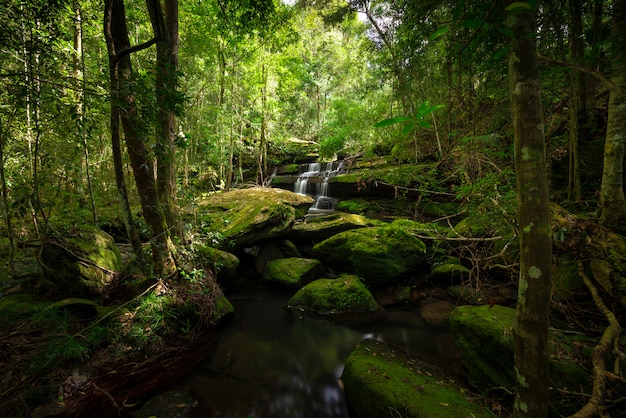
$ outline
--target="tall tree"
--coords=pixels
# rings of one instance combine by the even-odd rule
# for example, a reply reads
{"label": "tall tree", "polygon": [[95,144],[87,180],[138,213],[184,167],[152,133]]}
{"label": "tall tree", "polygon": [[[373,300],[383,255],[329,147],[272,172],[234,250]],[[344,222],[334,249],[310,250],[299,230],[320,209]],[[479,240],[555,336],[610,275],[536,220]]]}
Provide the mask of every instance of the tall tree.
{"label": "tall tree", "polygon": [[626,97],[623,93],[626,89],[626,0],[614,0],[612,14],[611,49],[611,81],[617,88],[611,88],[609,99],[608,117],[604,153],[603,173],[600,194],[601,215],[600,223],[621,233],[626,232],[626,201],[624,192],[623,181],[624,148],[626,144],[626,118],[624,114],[626,107]]}
{"label": "tall tree", "polygon": [[131,53],[147,48],[157,42],[158,38],[131,47],[126,20],[126,14],[123,0],[106,0],[105,5],[105,33],[109,51],[110,69],[116,73],[111,77],[116,79],[119,90],[119,100],[123,105],[119,114],[122,123],[130,161],[141,203],[144,218],[150,229],[150,241],[152,252],[153,270],[156,277],[163,277],[175,273],[175,264],[172,252],[172,245],[165,218],[163,214],[157,193],[156,180],[153,170],[154,165],[150,157],[146,143],[147,135],[147,130],[142,124],[141,115],[137,105],[132,83],[133,71],[131,60]]}
{"label": "tall tree", "polygon": [[550,303],[552,247],[549,206],[549,191],[546,169],[544,131],[536,42],[535,16],[533,8],[528,2],[515,2],[506,0],[506,22],[514,37],[508,60],[513,123],[520,245],[520,272],[516,313],[513,330],[515,351],[516,392],[514,406],[514,417],[546,417],[548,412],[549,361],[547,348],[548,322]]}
{"label": "tall tree", "polygon": [[182,238],[182,225],[177,216],[176,193],[176,148],[175,141],[177,133],[176,118],[176,109],[179,102],[177,92],[179,36],[178,23],[178,0],[164,0],[163,8],[159,2],[147,1],[155,36],[160,38],[157,43],[156,90],[156,101],[158,112],[156,130],[157,186],[159,198],[168,225],[172,230],[174,234]]}

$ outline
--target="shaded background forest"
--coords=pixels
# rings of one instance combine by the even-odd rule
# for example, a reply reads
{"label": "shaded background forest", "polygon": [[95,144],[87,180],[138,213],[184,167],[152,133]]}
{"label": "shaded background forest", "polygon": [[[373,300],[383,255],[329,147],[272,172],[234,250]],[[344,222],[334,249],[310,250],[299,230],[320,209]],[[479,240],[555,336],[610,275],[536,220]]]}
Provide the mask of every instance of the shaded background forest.
{"label": "shaded background forest", "polygon": [[[354,1],[301,2],[293,7],[279,2],[256,5],[246,2],[180,2],[179,93],[169,98],[176,103],[179,129],[176,159],[181,206],[198,193],[231,186],[231,182],[266,182],[274,165],[301,160],[314,148],[323,160],[352,155],[386,155],[396,162],[440,161],[437,172],[425,178],[406,170],[388,176],[389,183],[437,191],[454,184],[457,199],[509,191],[513,182],[511,128],[505,59],[509,37],[502,23],[503,10],[498,2],[460,2]],[[40,2],[5,2],[0,10],[5,25],[1,31],[2,58],[0,106],[4,217],[15,217],[18,234],[41,222],[72,219],[76,223],[97,221],[98,212],[115,205],[117,190],[113,180],[108,111],[109,91],[106,47],[102,31],[102,8],[99,2]],[[602,170],[602,150],[606,124],[609,88],[595,77],[607,73],[612,3],[608,1],[544,2],[538,9],[538,43],[553,198],[559,202],[582,203],[582,209],[596,210]],[[154,50],[148,49],[133,55],[135,70],[133,86],[145,130],[152,133],[156,122]],[[133,45],[150,39],[153,33],[143,2],[127,2],[127,19]],[[425,127],[409,129],[401,125],[374,129],[376,121],[401,116],[413,118]],[[443,105],[442,109],[426,116],[420,115],[420,104]]]}

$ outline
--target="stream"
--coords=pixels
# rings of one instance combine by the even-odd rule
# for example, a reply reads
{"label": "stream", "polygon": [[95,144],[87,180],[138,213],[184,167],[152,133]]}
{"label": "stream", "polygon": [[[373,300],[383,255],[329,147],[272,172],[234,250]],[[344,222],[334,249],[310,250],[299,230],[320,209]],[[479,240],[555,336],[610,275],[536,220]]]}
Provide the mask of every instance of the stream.
{"label": "stream", "polygon": [[385,319],[357,327],[348,327],[323,319],[312,319],[283,309],[292,293],[265,288],[250,283],[228,295],[235,308],[235,316],[224,330],[214,352],[197,369],[172,388],[188,390],[198,402],[192,413],[192,417],[266,418],[326,418],[353,417],[338,381],[346,358],[359,342],[370,337],[392,342],[409,354],[420,357],[434,364],[445,367],[454,361],[456,353],[449,330],[431,327],[422,320],[415,305],[389,309]]}

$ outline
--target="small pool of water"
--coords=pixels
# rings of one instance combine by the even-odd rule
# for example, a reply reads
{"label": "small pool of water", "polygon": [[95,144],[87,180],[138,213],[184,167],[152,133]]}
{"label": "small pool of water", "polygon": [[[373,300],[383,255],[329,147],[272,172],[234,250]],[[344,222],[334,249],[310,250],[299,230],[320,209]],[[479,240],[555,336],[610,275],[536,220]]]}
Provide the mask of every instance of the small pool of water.
{"label": "small pool of water", "polygon": [[353,349],[364,339],[370,337],[392,342],[409,354],[419,356],[444,367],[457,356],[449,330],[429,326],[420,317],[415,306],[389,309],[385,319],[357,327],[348,327],[326,320],[309,318],[283,309],[292,293],[249,285],[228,295],[235,308],[236,314],[221,336],[213,353],[192,373],[175,385],[175,389],[187,389],[198,401],[198,406],[192,409],[196,417],[263,418],[327,418],[352,417],[338,380],[343,370],[344,361]]}

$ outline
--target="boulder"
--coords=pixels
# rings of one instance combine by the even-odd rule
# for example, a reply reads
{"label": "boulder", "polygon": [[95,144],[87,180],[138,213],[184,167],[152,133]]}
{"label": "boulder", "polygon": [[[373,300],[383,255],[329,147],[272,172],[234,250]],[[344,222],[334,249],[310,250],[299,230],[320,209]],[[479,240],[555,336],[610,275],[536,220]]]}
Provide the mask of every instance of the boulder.
{"label": "boulder", "polygon": [[444,372],[432,366],[408,357],[401,352],[377,340],[366,339],[348,356],[341,379],[346,394],[359,417],[374,417],[397,416],[412,418],[489,417],[495,417],[488,409],[476,403],[458,383],[447,377]]}
{"label": "boulder", "polygon": [[316,215],[307,215],[304,222],[299,222],[294,225],[291,235],[295,240],[309,240],[318,242],[328,238],[340,232],[360,228],[381,224],[381,222],[359,215],[340,212]]}
{"label": "boulder", "polygon": [[458,282],[463,279],[469,277],[470,270],[464,266],[459,264],[458,259],[450,259],[436,263],[431,266],[430,276],[433,281],[437,283],[442,284]]}
{"label": "boulder", "polygon": [[394,283],[400,276],[420,267],[426,268],[426,246],[422,241],[402,229],[388,226],[358,229],[347,231],[337,234],[315,245],[313,250],[316,257],[325,263],[339,268],[343,271],[355,274],[363,278],[365,283],[369,285],[384,285]]}
{"label": "boulder", "polygon": [[313,202],[312,198],[281,189],[263,188],[251,188],[249,189],[240,189],[214,194],[199,203],[200,210],[199,221],[205,224],[207,236],[220,248],[226,250],[235,250],[251,246],[263,240],[284,236],[291,230],[296,218],[302,217]]}
{"label": "boulder", "polygon": [[107,295],[117,284],[115,280],[122,267],[122,257],[112,237],[103,231],[97,228],[85,226],[80,230],[67,232],[61,237],[50,238],[42,243],[39,261],[45,273],[51,280],[58,290],[69,296],[94,295]]}
{"label": "boulder", "polygon": [[268,262],[262,279],[266,282],[279,285],[284,287],[298,289],[318,278],[323,273],[323,267],[319,260],[295,257],[276,259]]}
{"label": "boulder", "polygon": [[449,316],[455,307],[455,305],[448,301],[444,300],[439,300],[432,302],[423,304],[420,308],[420,314],[425,321],[430,325],[434,327],[447,326]]}
{"label": "boulder", "polygon": [[[450,315],[449,319],[455,342],[462,354],[462,360],[467,369],[470,383],[484,393],[503,388],[510,393],[514,392],[515,383],[514,360],[514,346],[512,329],[516,310],[498,305],[471,306],[467,305],[455,308]],[[590,342],[582,335],[568,336],[559,331],[551,330],[549,336],[550,372],[551,386],[560,389],[580,388],[584,393],[590,393],[588,373],[573,359],[582,359],[590,350],[584,346]],[[570,411],[560,410],[559,415],[569,415],[578,409],[577,405]]]}
{"label": "boulder", "polygon": [[201,246],[196,249],[196,260],[200,266],[209,265],[214,271],[219,282],[229,282],[235,280],[239,269],[240,261],[238,257],[231,253],[215,248],[208,246]]}
{"label": "boulder", "polygon": [[314,314],[340,319],[351,319],[354,314],[362,319],[372,319],[381,315],[383,310],[363,283],[359,277],[352,275],[344,275],[334,279],[318,279],[301,288],[288,302],[288,308]]}

